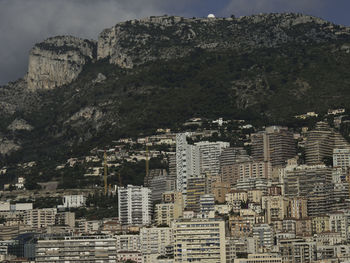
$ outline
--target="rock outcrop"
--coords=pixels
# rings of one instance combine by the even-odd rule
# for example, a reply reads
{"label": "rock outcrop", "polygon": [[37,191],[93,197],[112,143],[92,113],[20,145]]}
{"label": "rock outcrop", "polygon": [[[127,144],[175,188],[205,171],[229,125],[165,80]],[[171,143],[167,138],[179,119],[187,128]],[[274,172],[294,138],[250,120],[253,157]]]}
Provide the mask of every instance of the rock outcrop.
{"label": "rock outcrop", "polygon": [[15,119],[7,128],[8,130],[13,131],[22,131],[24,130],[29,131],[33,130],[33,127],[24,120],[22,119]]}
{"label": "rock outcrop", "polygon": [[1,138],[0,136],[0,156],[3,155],[7,155],[13,152],[18,151],[21,147],[21,146],[17,144],[13,141],[6,138]]}
{"label": "rock outcrop", "polygon": [[70,36],[60,36],[56,37],[50,38],[43,42],[35,45],[31,51],[29,57],[29,63],[27,79],[28,87],[29,90],[49,90],[72,82],[79,74],[82,70],[84,65],[95,58],[96,43],[92,41],[82,39]]}

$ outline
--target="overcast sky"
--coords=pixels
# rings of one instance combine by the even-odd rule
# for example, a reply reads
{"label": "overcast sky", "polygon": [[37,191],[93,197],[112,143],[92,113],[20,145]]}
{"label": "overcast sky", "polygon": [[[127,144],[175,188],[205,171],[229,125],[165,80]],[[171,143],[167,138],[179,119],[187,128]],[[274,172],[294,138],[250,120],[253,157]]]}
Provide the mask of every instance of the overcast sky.
{"label": "overcast sky", "polygon": [[198,17],[205,16],[209,13],[213,13],[219,16],[229,16],[233,14],[237,16],[271,12],[299,12],[320,17],[338,24],[350,25],[350,17],[348,13],[350,9],[350,0],[174,0],[42,0],[0,0],[0,85],[13,81],[25,74],[27,70],[28,54],[31,47],[36,43],[40,42],[49,37],[57,35],[73,35],[85,38],[97,39],[99,32],[103,29],[112,26],[118,22],[131,19],[146,17],[152,15],[179,15],[189,17]]}

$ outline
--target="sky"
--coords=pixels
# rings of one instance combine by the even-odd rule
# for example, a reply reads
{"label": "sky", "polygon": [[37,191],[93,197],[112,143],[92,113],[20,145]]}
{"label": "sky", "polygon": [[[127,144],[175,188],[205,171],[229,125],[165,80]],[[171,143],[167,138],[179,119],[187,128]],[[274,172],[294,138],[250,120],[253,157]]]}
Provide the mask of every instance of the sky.
{"label": "sky", "polygon": [[350,6],[350,0],[175,0],[54,0],[0,0],[0,86],[10,81],[14,81],[26,74],[27,70],[29,52],[33,45],[53,36],[60,35],[70,35],[97,40],[99,33],[105,28],[111,27],[119,22],[132,19],[142,18],[153,15],[176,15],[188,17],[203,17],[211,13],[223,17],[233,14],[237,16],[275,12],[295,12],[313,15],[338,24],[350,26],[350,17],[348,13]]}

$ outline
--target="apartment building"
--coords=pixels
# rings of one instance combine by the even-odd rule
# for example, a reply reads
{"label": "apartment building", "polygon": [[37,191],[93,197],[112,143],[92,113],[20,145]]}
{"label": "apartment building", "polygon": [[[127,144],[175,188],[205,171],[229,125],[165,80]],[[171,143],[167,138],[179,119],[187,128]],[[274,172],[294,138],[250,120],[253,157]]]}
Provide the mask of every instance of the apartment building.
{"label": "apartment building", "polygon": [[282,263],[282,258],[275,254],[250,254],[249,253],[248,258],[244,258],[234,259],[234,263]]}
{"label": "apartment building", "polygon": [[114,237],[116,240],[116,250],[118,254],[119,252],[120,251],[141,251],[141,242],[140,235],[138,234],[124,234],[120,235],[115,235]]}
{"label": "apartment building", "polygon": [[344,239],[348,239],[349,235],[349,231],[348,229],[350,225],[350,215],[348,212],[338,211],[339,212],[334,212],[330,214],[329,215],[329,227],[331,232],[340,233],[342,238]]}
{"label": "apartment building", "polygon": [[284,218],[288,217],[288,213],[289,199],[285,197],[281,196],[263,196],[262,199],[262,208],[265,209],[265,217],[266,223],[270,224],[273,221],[279,220],[283,220]]}
{"label": "apartment building", "polygon": [[56,214],[55,223],[57,225],[64,225],[72,227],[72,228],[75,227],[75,213],[73,212],[61,212]]}
{"label": "apartment building", "polygon": [[337,168],[341,168],[344,171],[348,171],[348,170],[350,166],[350,148],[346,149],[333,149],[333,167]]}
{"label": "apartment building", "polygon": [[299,166],[293,166],[289,167],[283,171],[284,175],[284,190],[285,196],[290,197],[295,197],[302,196],[306,197],[314,190],[315,186],[320,184],[327,185],[331,185],[332,181],[332,168],[321,165],[310,166],[304,165]]}
{"label": "apartment building", "polygon": [[307,216],[307,199],[305,198],[299,197],[295,197],[290,199],[289,198],[289,203],[288,210],[289,208],[288,215],[290,217],[296,219],[306,218]]}
{"label": "apartment building", "polygon": [[142,253],[139,251],[119,251],[117,254],[117,261],[115,262],[127,262],[140,263],[144,263],[144,259]]}
{"label": "apartment building", "polygon": [[253,237],[257,238],[258,242],[258,245],[261,250],[268,249],[270,249],[274,244],[274,232],[273,227],[267,224],[262,224],[258,225],[255,225],[253,228]]}
{"label": "apartment building", "polygon": [[200,213],[204,214],[208,214],[215,211],[215,199],[213,195],[211,194],[204,194],[206,195],[201,195],[200,198],[199,202],[200,204]]}
{"label": "apartment building", "polygon": [[315,165],[320,164],[324,162],[325,158],[331,158],[333,154],[333,149],[350,149],[350,144],[337,132],[333,130],[335,129],[330,128],[328,124],[324,122],[317,122],[315,129],[308,132],[305,146],[306,164],[311,165]]}
{"label": "apartment building", "polygon": [[159,225],[166,225],[170,226],[172,221],[175,219],[179,218],[182,213],[181,214],[177,213],[175,218],[175,204],[173,203],[162,203],[160,204],[156,204],[155,207],[154,219],[156,224]]}
{"label": "apartment building", "polygon": [[69,237],[48,239],[38,240],[36,251],[36,262],[66,263],[80,262],[83,263],[95,263],[106,262],[115,263],[117,258],[116,243],[116,239],[114,238],[103,236],[76,236],[74,237]]}
{"label": "apartment building", "polygon": [[229,226],[230,232],[232,237],[246,237],[251,236],[253,227],[255,222],[253,221],[255,220],[251,220],[248,218],[240,216],[230,216],[229,219]]}
{"label": "apartment building", "polygon": [[215,219],[183,219],[175,221],[174,226],[174,262],[199,262],[214,263],[225,262],[226,258],[225,239],[225,223],[223,220]]}
{"label": "apartment building", "polygon": [[187,133],[176,134],[176,161],[177,183],[177,190],[182,192],[184,196],[185,204],[187,203],[188,180],[193,179],[203,178],[208,175],[213,176],[219,175],[220,169],[220,156],[222,152],[225,148],[229,147],[229,143],[225,142],[212,142],[204,141],[198,142],[193,145],[188,144],[186,139],[189,134]]}
{"label": "apartment building", "polygon": [[223,182],[219,181],[221,182],[214,182],[212,185],[211,193],[214,195],[215,201],[217,201],[219,203],[224,203],[225,201],[225,195],[230,191],[231,187],[227,183]]}
{"label": "apartment building", "polygon": [[221,167],[221,173],[222,181],[230,185],[236,185],[239,179],[262,178],[270,178],[272,173],[272,167],[270,162],[260,161],[256,161],[249,160],[249,161],[239,162]]}
{"label": "apartment building", "polygon": [[305,218],[301,219],[297,219],[296,222],[296,236],[298,237],[307,236],[311,236],[312,234],[312,222],[311,218]]}
{"label": "apartment building", "polygon": [[293,133],[287,130],[289,128],[278,126],[269,126],[265,130],[251,135],[252,145],[252,156],[255,161],[263,162],[270,162],[273,167],[280,166],[286,166],[287,160],[293,158],[296,154],[296,144],[293,137]]}
{"label": "apartment building", "polygon": [[85,206],[86,201],[86,197],[82,195],[67,195],[63,197],[63,205],[61,205],[65,208],[76,208]]}
{"label": "apartment building", "polygon": [[176,177],[177,179],[176,184],[177,190],[183,193],[183,197],[186,204],[187,196],[187,185],[188,179],[195,178],[199,177],[200,173],[199,149],[193,145],[189,145],[187,142],[188,133],[181,133],[176,135]]}
{"label": "apartment building", "polygon": [[142,186],[137,186],[129,185],[126,187],[118,187],[118,210],[120,223],[123,225],[147,225],[151,223],[152,205],[152,198],[150,189]]}
{"label": "apartment building", "polygon": [[315,234],[326,232],[330,231],[330,219],[329,215],[321,215],[312,218],[312,233]]}
{"label": "apartment building", "polygon": [[317,257],[316,242],[306,242],[302,239],[290,239],[288,240],[281,240],[281,241],[279,245],[279,254],[281,255],[283,263],[311,263],[316,261]]}
{"label": "apartment building", "polygon": [[162,194],[165,192],[170,191],[175,189],[175,181],[166,175],[168,174],[164,172],[163,174],[156,176],[153,177],[149,182],[149,188],[151,189],[152,195],[152,203],[156,203],[160,202],[162,198]]}
{"label": "apartment building", "polygon": [[166,255],[166,246],[172,246],[174,242],[173,235],[173,229],[169,227],[152,227],[148,228],[144,227],[140,229],[141,250],[144,257],[144,263],[151,263],[155,261],[159,256]]}
{"label": "apartment building", "polygon": [[199,178],[197,179],[189,179],[188,181],[187,196],[187,200],[186,209],[189,210],[196,212],[194,213],[199,213],[200,211],[200,196],[206,194],[206,182],[205,178]]}
{"label": "apartment building", "polygon": [[200,141],[202,142],[195,143],[195,145],[198,149],[200,156],[200,174],[202,175],[206,175],[208,174],[212,176],[219,175],[220,171],[220,156],[224,149],[229,147],[229,143],[227,142],[219,142],[221,141],[216,142]]}
{"label": "apartment building", "polygon": [[25,224],[37,229],[49,226],[55,225],[55,221],[57,212],[57,208],[46,208],[42,209],[38,209],[26,210],[24,214],[24,220]]}
{"label": "apartment building", "polygon": [[223,149],[219,159],[220,163],[220,168],[237,163],[238,162],[250,161],[251,158],[249,156],[246,151],[243,147],[228,147],[224,149]]}

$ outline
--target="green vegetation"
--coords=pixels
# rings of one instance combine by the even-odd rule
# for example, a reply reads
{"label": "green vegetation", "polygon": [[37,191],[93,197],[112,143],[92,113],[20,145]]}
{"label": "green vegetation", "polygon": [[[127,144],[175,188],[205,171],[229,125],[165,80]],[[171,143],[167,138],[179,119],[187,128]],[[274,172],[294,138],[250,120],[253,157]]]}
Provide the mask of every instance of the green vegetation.
{"label": "green vegetation", "polygon": [[[59,188],[87,187],[96,184],[101,186],[101,178],[84,178],[85,167],[64,168],[56,171],[56,165],[66,162],[67,158],[85,155],[94,147],[106,145],[119,138],[153,134],[157,128],[164,127],[177,131],[183,129],[182,124],[191,117],[214,119],[221,117],[228,119],[244,119],[257,127],[272,124],[282,124],[296,129],[303,125],[312,126],[317,119],[305,120],[297,120],[292,116],[310,111],[324,112],[329,108],[350,106],[350,55],[340,48],[348,42],[327,40],[319,43],[299,44],[291,42],[272,48],[260,48],[249,50],[227,50],[223,49],[209,51],[197,48],[186,57],[163,61],[150,62],[132,69],[122,69],[105,61],[99,61],[87,64],[78,79],[68,86],[49,91],[42,91],[38,95],[41,99],[40,107],[33,111],[19,111],[11,118],[6,118],[6,125],[15,118],[22,118],[36,128],[30,132],[16,132],[12,135],[22,142],[22,150],[1,159],[1,165],[9,165],[9,174],[0,179],[0,184],[12,182],[19,175],[23,173],[27,180],[26,185],[27,189],[40,189],[38,183],[53,180],[59,181]],[[142,184],[144,174],[144,162],[126,163],[112,171],[109,182],[114,183],[118,181],[117,173],[121,174],[123,184]],[[208,139],[215,140],[220,139],[230,141],[232,145],[242,146],[241,134],[235,131],[236,127],[232,126],[227,131],[221,131]],[[97,114],[88,119],[71,119],[72,115],[87,107],[92,109]],[[23,170],[14,165],[19,162],[25,162],[34,160],[39,162],[34,168]],[[350,126],[347,122],[340,127],[341,132],[349,139]],[[100,83],[92,82],[100,72],[108,78]],[[304,28],[294,28],[296,34],[300,34]],[[166,150],[166,146],[161,146],[158,150]],[[7,127],[2,124],[1,131]]]}
{"label": "green vegetation", "polygon": [[95,193],[97,194],[89,195],[87,198],[86,204],[86,208],[82,208],[72,209],[70,210],[76,213],[76,218],[86,218],[90,220],[93,220],[106,218],[117,217],[118,215],[118,207],[117,196],[111,196],[113,195],[104,196],[106,195]]}

